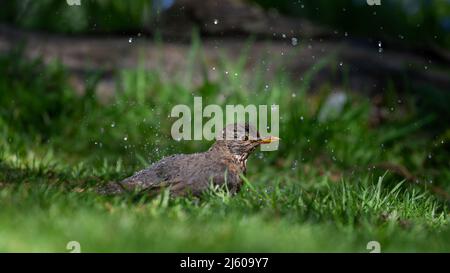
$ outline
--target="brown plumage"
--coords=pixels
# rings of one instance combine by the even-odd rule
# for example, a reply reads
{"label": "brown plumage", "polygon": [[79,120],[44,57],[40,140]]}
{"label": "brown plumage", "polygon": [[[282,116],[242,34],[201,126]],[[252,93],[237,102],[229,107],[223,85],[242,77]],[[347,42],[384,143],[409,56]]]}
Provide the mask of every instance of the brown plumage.
{"label": "brown plumage", "polygon": [[196,197],[209,188],[211,183],[220,186],[225,184],[230,192],[234,194],[238,192],[243,182],[240,175],[246,173],[246,161],[251,152],[255,150],[260,144],[267,143],[278,140],[276,137],[272,137],[261,139],[258,132],[251,126],[247,124],[230,124],[223,131],[222,138],[217,140],[208,151],[202,153],[186,154],[179,154],[166,157],[159,161],[127,178],[120,182],[107,184],[109,185],[100,191],[107,194],[117,194],[129,191],[135,192],[140,191],[151,193],[159,192],[163,188],[169,187],[172,195],[177,196],[192,194]]}

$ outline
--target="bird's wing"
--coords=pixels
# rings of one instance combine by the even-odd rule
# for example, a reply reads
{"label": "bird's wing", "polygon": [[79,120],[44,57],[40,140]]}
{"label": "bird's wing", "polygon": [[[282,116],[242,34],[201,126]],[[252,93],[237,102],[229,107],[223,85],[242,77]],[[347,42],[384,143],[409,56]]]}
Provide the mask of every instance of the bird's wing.
{"label": "bird's wing", "polygon": [[146,191],[154,189],[159,189],[170,186],[174,186],[181,181],[176,177],[179,172],[180,164],[177,164],[177,161],[182,160],[186,157],[183,155],[175,155],[173,156],[167,157],[155,163],[149,167],[140,171],[129,177],[123,180],[119,183],[123,188],[129,191]]}
{"label": "bird's wing", "polygon": [[162,188],[171,187],[171,192],[177,195],[181,195],[189,193],[196,195],[208,188],[211,182],[218,185],[226,184],[230,186],[235,190],[240,181],[238,174],[239,172],[237,165],[231,162],[226,162],[207,153],[197,153],[199,154],[177,155],[166,157],[147,168],[140,171],[118,183],[120,187],[126,191],[137,192],[159,192]]}

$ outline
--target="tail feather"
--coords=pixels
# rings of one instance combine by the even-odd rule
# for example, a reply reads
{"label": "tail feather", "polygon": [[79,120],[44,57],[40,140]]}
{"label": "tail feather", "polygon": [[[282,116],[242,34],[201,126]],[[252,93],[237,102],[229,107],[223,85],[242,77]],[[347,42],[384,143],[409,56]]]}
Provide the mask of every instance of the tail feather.
{"label": "tail feather", "polygon": [[117,182],[109,182],[104,185],[100,186],[97,190],[98,193],[104,195],[114,195],[121,194],[126,192],[122,185],[121,185]]}

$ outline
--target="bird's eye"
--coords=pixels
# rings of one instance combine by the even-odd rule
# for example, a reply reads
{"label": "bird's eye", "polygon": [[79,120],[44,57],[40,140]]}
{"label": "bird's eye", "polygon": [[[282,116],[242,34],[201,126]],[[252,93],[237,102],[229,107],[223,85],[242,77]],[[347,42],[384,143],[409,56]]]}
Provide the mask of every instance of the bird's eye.
{"label": "bird's eye", "polygon": [[244,137],[244,141],[247,141],[249,139],[248,135],[245,135]]}

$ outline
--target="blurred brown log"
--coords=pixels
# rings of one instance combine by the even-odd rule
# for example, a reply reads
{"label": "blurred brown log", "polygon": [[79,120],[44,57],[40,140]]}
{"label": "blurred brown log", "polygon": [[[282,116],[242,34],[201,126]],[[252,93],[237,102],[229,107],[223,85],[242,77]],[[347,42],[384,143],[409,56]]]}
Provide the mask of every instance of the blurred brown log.
{"label": "blurred brown log", "polygon": [[[194,83],[201,83],[206,75],[210,79],[217,78],[218,70],[208,69],[217,66],[223,57],[232,61],[237,59],[247,44],[247,37],[258,37],[252,44],[247,56],[247,72],[251,73],[263,63],[267,67],[266,76],[269,80],[277,70],[281,69],[287,73],[295,80],[300,80],[307,71],[317,68],[317,62],[328,56],[334,56],[331,62],[322,69],[316,69],[311,86],[312,90],[324,83],[342,87],[344,82],[349,89],[370,94],[382,94],[391,82],[401,91],[412,86],[422,86],[432,87],[446,91],[450,91],[450,55],[446,50],[433,48],[415,48],[383,41],[380,54],[377,40],[363,39],[329,31],[304,20],[288,18],[262,9],[239,0],[204,1],[196,0],[180,0],[160,15],[157,25],[166,38],[162,47],[148,35],[144,33],[127,36],[72,36],[23,31],[9,26],[0,26],[0,52],[7,52],[23,43],[25,56],[29,58],[42,57],[46,63],[59,59],[74,74],[73,83],[81,92],[85,85],[84,75],[92,71],[102,71],[105,76],[98,87],[104,95],[112,94],[114,86],[111,72],[126,68],[134,68],[141,64],[150,69],[157,69],[169,78],[177,72],[187,68],[188,62],[187,58],[191,45],[186,40],[191,36],[193,27],[197,26],[202,36],[202,54],[193,70]],[[149,26],[148,33],[154,31],[154,26]]]}

